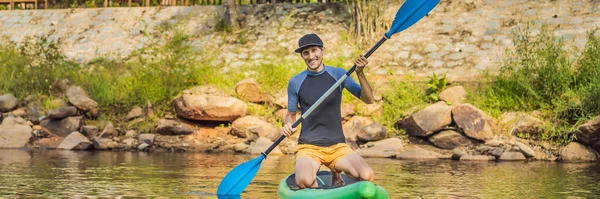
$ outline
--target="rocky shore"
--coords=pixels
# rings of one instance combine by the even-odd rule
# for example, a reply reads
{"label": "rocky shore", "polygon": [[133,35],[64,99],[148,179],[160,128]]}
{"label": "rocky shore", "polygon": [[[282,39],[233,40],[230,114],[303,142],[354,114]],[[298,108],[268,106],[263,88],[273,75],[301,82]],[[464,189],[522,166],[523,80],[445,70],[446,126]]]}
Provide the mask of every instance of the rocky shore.
{"label": "rocky shore", "polygon": [[[0,148],[27,148],[45,150],[102,150],[158,152],[162,151],[177,152],[242,153],[259,154],[268,148],[280,135],[278,124],[286,114],[287,98],[284,92],[268,96],[260,90],[260,85],[253,79],[246,79],[236,84],[236,96],[230,96],[214,88],[207,86],[189,88],[173,100],[173,110],[161,117],[157,116],[150,101],[143,107],[135,107],[126,115],[113,121],[98,121],[99,111],[98,103],[88,96],[87,92],[79,86],[69,84],[69,80],[59,80],[54,84],[52,93],[56,98],[51,103],[60,108],[47,110],[33,97],[18,99],[9,93],[0,93]],[[600,116],[581,125],[574,133],[578,139],[562,147],[548,142],[519,138],[515,135],[536,135],[540,133],[540,126],[545,125],[536,112],[516,112],[504,113],[500,118],[493,118],[473,105],[464,102],[467,93],[462,86],[452,86],[441,92],[439,101],[420,109],[416,109],[397,122],[397,128],[406,130],[407,136],[399,137],[389,137],[386,127],[372,120],[382,111],[382,98],[376,99],[376,103],[359,109],[349,104],[342,104],[343,130],[349,144],[360,154],[365,157],[393,158],[405,160],[449,159],[463,161],[530,161],[597,162],[600,149]],[[282,142],[270,155],[292,154],[298,138],[297,133]],[[247,114],[250,107],[266,105],[278,109],[268,118]],[[154,129],[148,132],[135,128],[136,123],[153,123]]]}

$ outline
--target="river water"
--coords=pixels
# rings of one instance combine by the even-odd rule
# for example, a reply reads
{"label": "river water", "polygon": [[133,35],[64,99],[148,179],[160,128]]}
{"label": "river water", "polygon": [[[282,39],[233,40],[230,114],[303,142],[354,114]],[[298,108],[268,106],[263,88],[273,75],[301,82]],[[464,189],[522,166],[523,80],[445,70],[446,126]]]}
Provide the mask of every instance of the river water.
{"label": "river water", "polygon": [[[190,153],[174,153],[55,151],[0,150],[0,198],[218,198],[214,194],[222,177],[232,168],[243,162],[256,157],[248,155]],[[434,161],[405,161],[389,159],[366,159],[376,172],[375,183],[384,187],[392,198],[600,198],[600,164],[564,164],[553,162],[511,162],[469,163],[446,160]],[[247,188],[240,198],[277,198],[277,186],[280,180],[287,176],[293,169],[294,156],[269,156],[263,163],[252,183]]]}

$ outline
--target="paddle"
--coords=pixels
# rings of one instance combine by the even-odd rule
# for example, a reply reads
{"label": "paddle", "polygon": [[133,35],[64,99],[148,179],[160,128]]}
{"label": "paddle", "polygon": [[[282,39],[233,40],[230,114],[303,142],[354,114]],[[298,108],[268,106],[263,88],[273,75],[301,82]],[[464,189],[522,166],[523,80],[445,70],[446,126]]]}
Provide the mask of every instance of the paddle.
{"label": "paddle", "polygon": [[[264,152],[258,157],[241,164],[233,169],[224,177],[219,186],[216,194],[220,196],[233,195],[240,195],[252,180],[256,174],[262,162],[266,157],[285,137],[282,135]],[[406,0],[397,13],[389,31],[364,55],[367,58],[394,34],[406,29],[411,26],[422,18],[434,8],[439,2],[439,0]],[[322,103],[333,91],[337,89],[342,82],[355,71],[356,65],[355,65],[343,76],[312,105],[299,119],[295,121],[292,127],[296,127]]]}

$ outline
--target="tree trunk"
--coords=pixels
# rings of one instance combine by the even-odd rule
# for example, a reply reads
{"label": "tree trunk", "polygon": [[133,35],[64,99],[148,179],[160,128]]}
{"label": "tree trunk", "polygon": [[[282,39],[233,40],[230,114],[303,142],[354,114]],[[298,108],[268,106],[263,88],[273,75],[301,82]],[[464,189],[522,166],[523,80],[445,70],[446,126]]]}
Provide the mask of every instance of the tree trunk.
{"label": "tree trunk", "polygon": [[237,12],[237,8],[235,0],[226,0],[225,7],[225,11],[223,19],[225,24],[224,23],[225,27],[229,27],[233,29],[237,29],[239,27],[237,21],[237,16],[238,16]]}

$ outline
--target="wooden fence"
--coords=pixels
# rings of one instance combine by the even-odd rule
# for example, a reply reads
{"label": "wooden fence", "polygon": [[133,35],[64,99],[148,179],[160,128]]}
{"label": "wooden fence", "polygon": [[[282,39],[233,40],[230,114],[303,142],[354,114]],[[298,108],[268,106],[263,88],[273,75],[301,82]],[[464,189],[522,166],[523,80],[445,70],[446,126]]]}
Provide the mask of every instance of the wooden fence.
{"label": "wooden fence", "polygon": [[[224,5],[228,0],[104,0],[103,4],[98,5],[96,2],[101,3],[96,0],[92,0],[91,7],[124,7],[141,6],[145,7],[156,6],[188,6],[211,5]],[[75,5],[78,7],[90,7],[88,3],[81,0],[75,0],[72,4],[69,0],[0,0],[0,6],[8,7],[9,10],[18,9],[28,9],[49,8],[49,2],[53,8],[64,8],[64,6],[54,6],[58,2],[63,3],[60,5],[68,5],[70,6]],[[353,1],[351,0],[234,0],[238,5],[251,4],[264,4],[287,3],[315,3],[338,2]]]}

